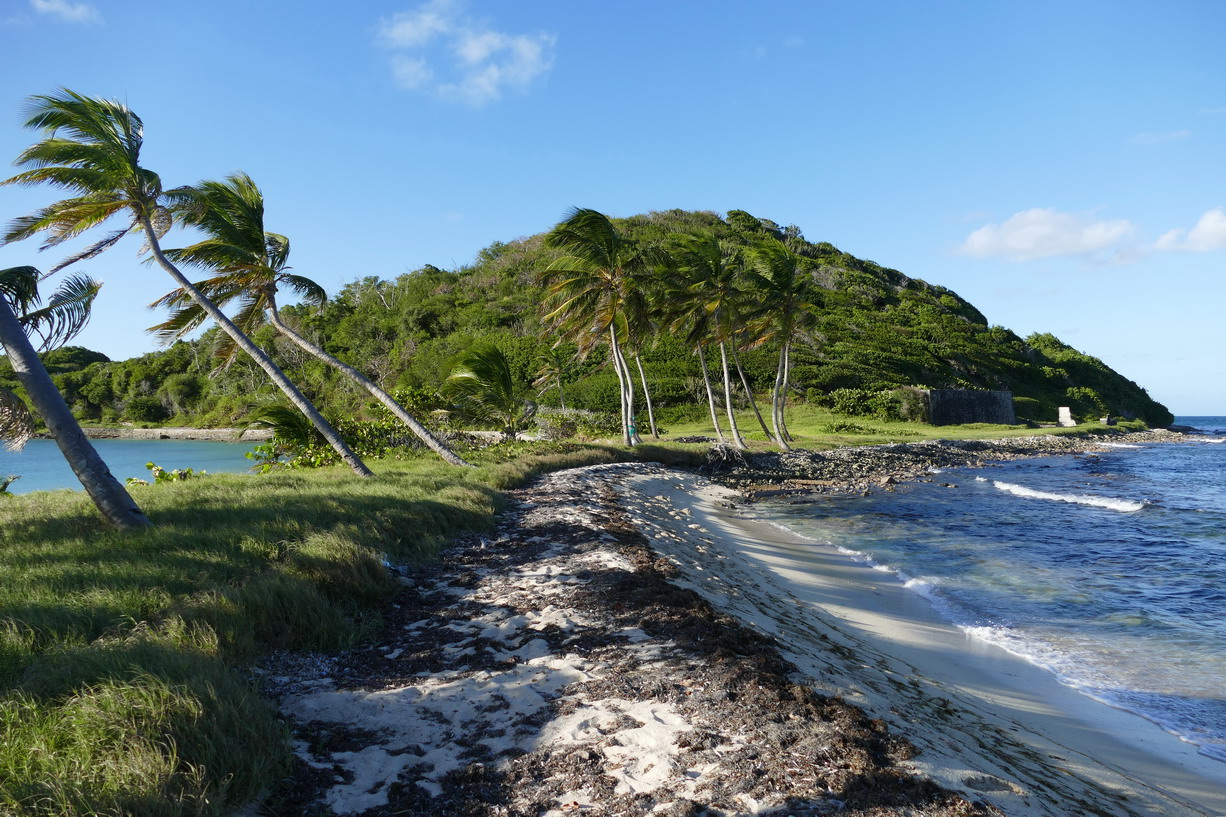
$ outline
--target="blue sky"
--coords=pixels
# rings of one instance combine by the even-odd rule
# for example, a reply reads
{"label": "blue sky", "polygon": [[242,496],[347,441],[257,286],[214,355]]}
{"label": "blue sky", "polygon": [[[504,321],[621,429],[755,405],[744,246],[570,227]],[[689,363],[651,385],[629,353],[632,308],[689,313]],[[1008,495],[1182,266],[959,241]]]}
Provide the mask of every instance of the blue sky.
{"label": "blue sky", "polygon": [[[0,0],[0,156],[15,157],[35,136],[21,127],[23,99],[58,87],[126,101],[146,122],[144,163],[172,187],[246,170],[265,191],[268,227],[291,238],[293,267],[332,290],[363,276],[393,277],[428,263],[447,268],[468,264],[483,246],[547,230],[575,205],[619,216],[664,209],[742,210],[801,228],[806,236],[959,292],[995,323],[1021,333],[1049,331],[1141,384],[1178,414],[1226,414],[1222,271],[1226,253],[1226,55],[1226,5],[1219,2],[760,2],[753,5],[728,2],[405,2]],[[158,319],[143,306],[171,288],[165,274],[139,262],[134,239],[82,268],[106,283],[92,324],[76,341],[120,359],[156,348],[144,329]],[[50,191],[0,187],[0,218],[19,216],[54,198]],[[59,258],[30,241],[0,249],[0,265],[52,266]]]}

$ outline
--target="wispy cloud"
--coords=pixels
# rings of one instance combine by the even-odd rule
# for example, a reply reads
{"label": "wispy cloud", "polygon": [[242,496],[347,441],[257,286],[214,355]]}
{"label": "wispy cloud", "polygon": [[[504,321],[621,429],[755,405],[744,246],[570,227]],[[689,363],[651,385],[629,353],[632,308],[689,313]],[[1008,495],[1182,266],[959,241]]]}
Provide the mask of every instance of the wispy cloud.
{"label": "wispy cloud", "polygon": [[395,82],[404,89],[430,91],[442,97],[477,106],[499,99],[507,89],[522,91],[551,68],[556,35],[550,33],[516,34],[495,30],[484,20],[470,16],[462,0],[429,0],[424,4],[381,20],[379,26],[379,41],[391,50],[390,64]]}
{"label": "wispy cloud", "polygon": [[1133,145],[1152,145],[1184,140],[1190,138],[1192,134],[1190,130],[1183,129],[1175,131],[1160,133],[1155,133],[1149,132],[1137,134],[1130,140]]}
{"label": "wispy cloud", "polygon": [[84,2],[69,2],[69,0],[30,0],[30,7],[38,14],[54,18],[64,22],[76,24],[91,24],[101,22],[102,18],[100,12],[88,3]]}
{"label": "wispy cloud", "polygon": [[1173,229],[1162,235],[1155,244],[1157,250],[1172,251],[1202,252],[1226,248],[1226,209],[1219,207],[1204,213],[1195,226],[1188,230],[1181,228]]}
{"label": "wispy cloud", "polygon": [[1090,213],[1063,213],[1050,208],[1035,208],[1017,213],[1001,223],[989,223],[972,232],[957,249],[958,254],[980,258],[1001,257],[1014,261],[1026,261],[1044,258],[1067,256],[1100,263],[1118,263],[1127,259],[1126,241],[1135,231],[1135,225],[1127,220],[1095,220]]}
{"label": "wispy cloud", "polygon": [[1199,113],[1203,115],[1211,115],[1226,114],[1226,107],[1209,107],[1200,109]]}

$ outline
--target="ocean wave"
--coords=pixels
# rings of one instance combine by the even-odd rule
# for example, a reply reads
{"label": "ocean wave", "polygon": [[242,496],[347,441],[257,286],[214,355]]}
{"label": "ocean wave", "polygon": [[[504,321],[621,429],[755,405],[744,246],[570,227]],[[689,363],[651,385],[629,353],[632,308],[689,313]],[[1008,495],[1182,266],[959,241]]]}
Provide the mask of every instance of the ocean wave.
{"label": "ocean wave", "polygon": [[1118,449],[1138,449],[1143,447],[1139,445],[1124,443],[1105,442],[1101,443],[1102,447]]}
{"label": "ocean wave", "polygon": [[1226,441],[1226,437],[1209,437],[1205,438],[1201,438],[1196,441],[1210,444],[1220,444]]}
{"label": "ocean wave", "polygon": [[1064,494],[1039,491],[1015,484],[993,480],[993,484],[997,489],[1016,496],[1077,504],[1124,512],[1135,512],[1143,509],[1147,504],[1143,501],[1138,501],[1077,494]]}
{"label": "ocean wave", "polygon": [[1210,703],[1195,700],[1181,701],[1179,697],[1118,687],[1108,678],[1100,677],[1092,665],[1077,656],[1046,642],[1005,626],[995,625],[979,626],[957,625],[968,636],[993,645],[1051,674],[1059,683],[1103,704],[1141,717],[1188,744],[1196,746],[1199,754],[1220,761],[1226,761],[1226,738],[1218,727],[1206,726],[1214,719]]}

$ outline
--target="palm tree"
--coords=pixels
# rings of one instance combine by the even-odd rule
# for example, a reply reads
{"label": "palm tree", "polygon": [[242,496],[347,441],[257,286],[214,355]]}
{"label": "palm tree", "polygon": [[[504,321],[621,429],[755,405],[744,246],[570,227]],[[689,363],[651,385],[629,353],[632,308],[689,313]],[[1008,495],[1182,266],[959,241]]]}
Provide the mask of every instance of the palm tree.
{"label": "palm tree", "polygon": [[[188,247],[164,251],[172,261],[215,271],[215,275],[194,285],[218,307],[237,300],[240,305],[232,321],[248,335],[266,321],[299,348],[338,371],[372,395],[432,450],[450,464],[461,466],[469,465],[437,438],[389,394],[363,374],[297,333],[281,319],[276,298],[279,284],[287,287],[311,303],[322,304],[327,297],[323,289],[310,279],[291,273],[288,264],[290,241],[283,235],[266,232],[264,225],[264,202],[262,193],[248,175],[242,173],[231,175],[224,182],[208,181],[175,192],[173,209],[178,220],[202,230],[209,237]],[[158,300],[152,306],[168,306],[175,310],[168,320],[152,329],[168,342],[189,333],[208,317],[204,309],[181,287]]]}
{"label": "palm tree", "polygon": [[473,347],[459,358],[440,390],[443,396],[456,401],[461,414],[470,419],[497,424],[507,440],[514,440],[519,432],[527,428],[538,408],[534,402],[525,400],[513,376],[510,365],[503,352],[491,344],[483,343]]}
{"label": "palm tree", "polygon": [[[123,530],[150,527],[150,521],[111,472],[81,429],[30,342],[27,332],[40,334],[43,350],[64,343],[84,327],[99,285],[85,276],[73,276],[57,289],[45,308],[35,309],[39,302],[37,286],[40,275],[36,269],[27,266],[0,270],[0,341],[18,378],[76,476],[107,521]],[[17,398],[6,391],[7,414],[16,418],[16,424],[6,423],[1,435],[22,445],[32,432],[32,423]]]}
{"label": "palm tree", "polygon": [[539,367],[536,372],[533,385],[539,389],[539,394],[543,395],[551,388],[556,388],[561,410],[566,409],[563,385],[571,377],[574,366],[573,356],[568,354],[555,344],[542,351],[538,358]]}
{"label": "palm tree", "polygon": [[725,437],[719,422],[714,393],[703,347],[713,335],[711,315],[706,311],[704,303],[698,294],[702,291],[696,280],[687,276],[687,270],[681,268],[676,258],[669,254],[664,287],[657,300],[660,305],[669,328],[674,332],[683,331],[686,343],[692,345],[699,360],[711,419],[716,436],[721,444],[725,443]]}
{"label": "palm tree", "polygon": [[31,96],[26,127],[43,132],[43,138],[20,154],[15,164],[30,168],[1,183],[28,186],[46,184],[77,194],[10,222],[4,234],[4,244],[24,239],[40,233],[46,236],[42,249],[57,246],[116,216],[127,215],[129,223],[60,263],[55,270],[98,255],[131,232],[142,233],[156,263],[259,365],[300,411],[307,415],[341,457],[360,477],[372,474],[308,400],[263,351],[247,338],[221,310],[204,296],[162,252],[159,242],[173,223],[159,175],[139,165],[139,155],[143,140],[143,122],[121,102],[85,97],[63,88],[57,94]]}
{"label": "palm tree", "polygon": [[735,343],[742,327],[742,320],[746,307],[746,294],[743,284],[741,251],[737,246],[708,235],[683,237],[679,242],[675,257],[686,282],[686,291],[680,296],[692,298],[709,318],[709,325],[712,335],[720,350],[727,418],[733,443],[739,450],[748,448],[739,430],[735,417],[729,363],[728,345]]}
{"label": "palm tree", "polygon": [[634,411],[634,383],[622,350],[633,329],[647,312],[646,300],[635,279],[649,268],[649,256],[622,235],[606,216],[594,210],[576,208],[545,237],[546,245],[567,253],[550,264],[541,275],[549,287],[545,321],[559,328],[577,343],[583,354],[607,339],[611,361],[619,382],[623,439],[627,446],[640,442],[632,431]]}
{"label": "palm tree", "polygon": [[773,340],[781,345],[772,400],[772,422],[776,443],[784,450],[790,449],[785,413],[786,397],[789,385],[791,349],[796,336],[801,332],[812,328],[816,322],[815,308],[816,302],[806,260],[778,241],[765,241],[749,251],[750,280],[759,294],[763,319],[758,337],[759,342]]}

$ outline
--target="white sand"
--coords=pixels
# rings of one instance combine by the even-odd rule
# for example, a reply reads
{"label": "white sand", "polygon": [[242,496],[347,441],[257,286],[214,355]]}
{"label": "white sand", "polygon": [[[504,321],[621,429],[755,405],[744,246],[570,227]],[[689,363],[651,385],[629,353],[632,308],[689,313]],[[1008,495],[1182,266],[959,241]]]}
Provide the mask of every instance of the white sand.
{"label": "white sand", "polygon": [[[613,628],[570,607],[554,604],[568,590],[586,583],[579,575],[602,570],[632,571],[629,561],[612,546],[577,552],[571,547],[553,545],[540,557],[509,571],[482,570],[474,586],[435,585],[431,591],[448,604],[477,603],[486,612],[478,617],[453,619],[445,624],[428,618],[404,626],[408,636],[427,627],[442,627],[456,635],[443,654],[450,659],[485,651],[496,661],[514,659],[510,668],[497,671],[456,670],[419,675],[412,682],[384,689],[341,689],[328,677],[281,699],[282,712],[301,722],[332,723],[370,733],[365,745],[356,751],[330,751],[322,755],[302,743],[294,747],[301,758],[317,768],[343,771],[325,794],[326,803],[336,814],[357,814],[389,803],[389,786],[398,779],[409,780],[437,797],[443,775],[467,765],[466,746],[477,742],[496,758],[511,750],[530,752],[545,745],[600,753],[619,793],[667,793],[667,798],[691,794],[703,781],[703,770],[682,769],[674,760],[678,735],[695,728],[669,705],[585,694],[580,684],[609,676],[610,662],[586,658],[565,649],[554,649],[539,635],[545,630],[577,637],[593,631],[650,664],[668,654],[671,644],[650,640],[642,630]],[[526,510],[519,521],[523,526],[565,522],[585,532],[590,542],[609,541],[596,495],[609,479],[607,467],[594,467],[544,476],[545,489],[572,495],[565,504]],[[542,817],[556,817],[589,805],[591,795],[580,789],[562,797],[563,808],[546,811]],[[394,660],[404,649],[388,648],[387,658]]]}
{"label": "white sand", "polygon": [[796,679],[861,706],[922,749],[914,765],[945,786],[1000,806],[1008,815],[1226,815],[1226,765],[1212,760],[1141,718],[1112,709],[1060,685],[1050,674],[956,629],[938,617],[929,603],[892,577],[775,527],[746,519],[728,505],[729,492],[679,471],[631,476],[624,489],[626,506],[655,549],[676,563],[685,577],[677,582],[696,590],[722,611],[777,638],[805,677]]}

